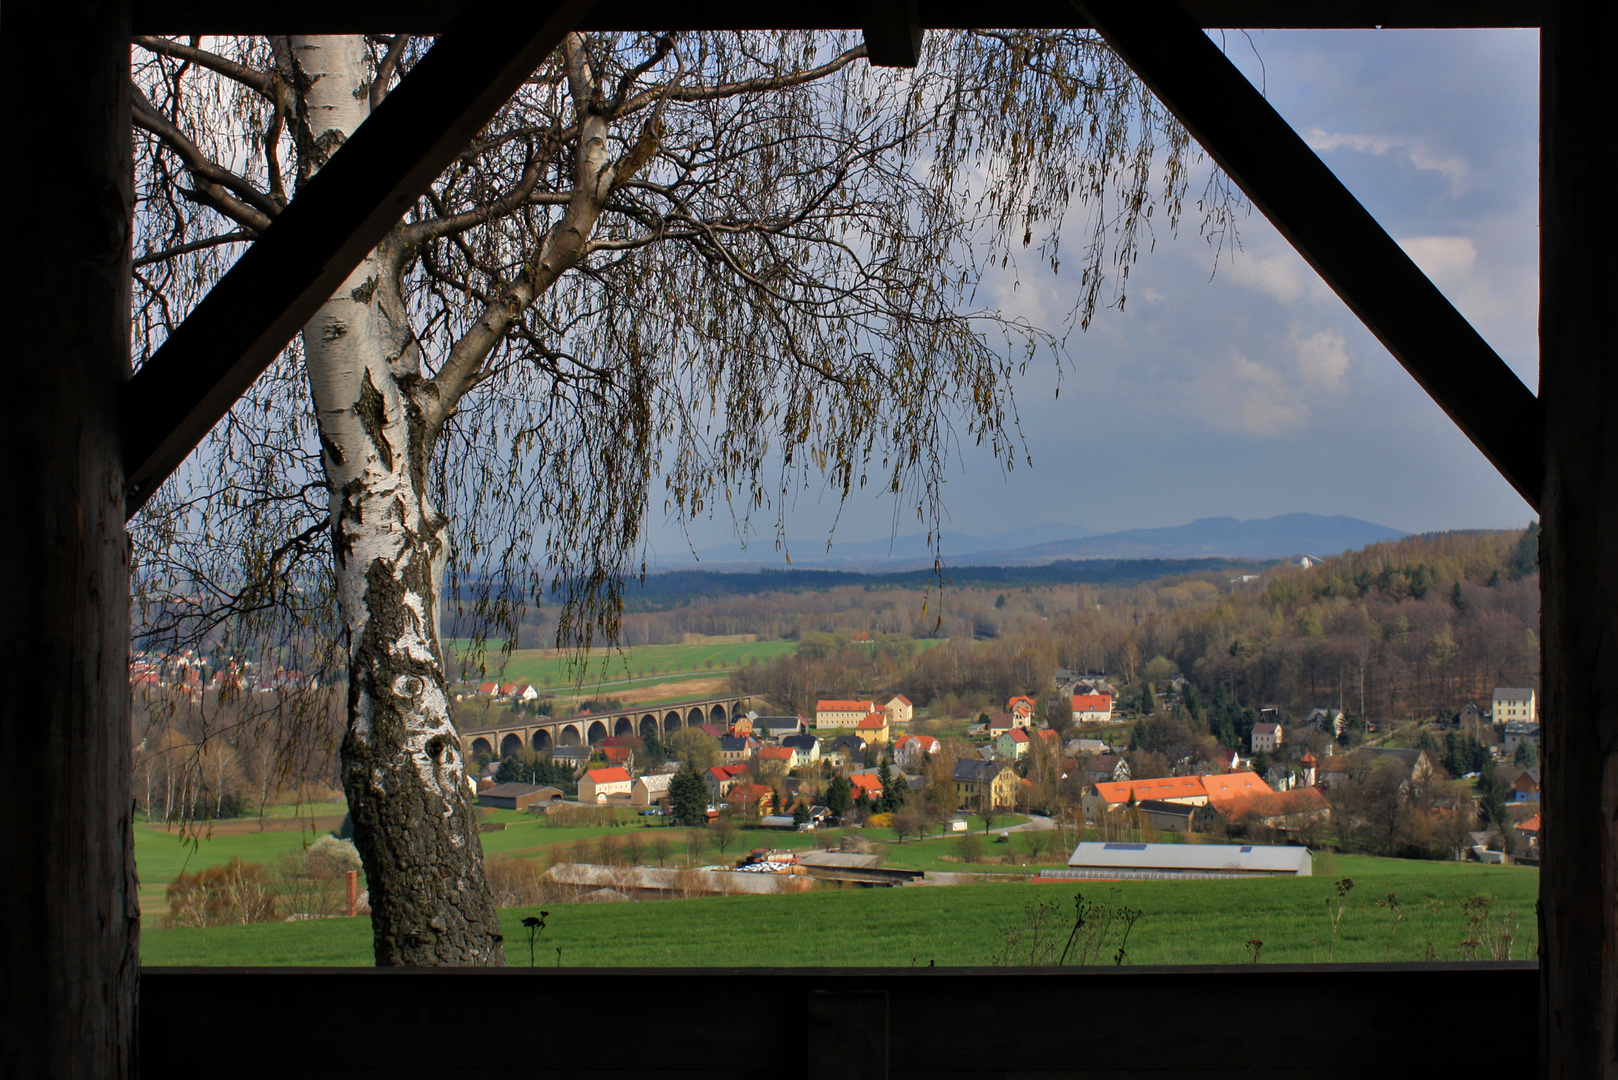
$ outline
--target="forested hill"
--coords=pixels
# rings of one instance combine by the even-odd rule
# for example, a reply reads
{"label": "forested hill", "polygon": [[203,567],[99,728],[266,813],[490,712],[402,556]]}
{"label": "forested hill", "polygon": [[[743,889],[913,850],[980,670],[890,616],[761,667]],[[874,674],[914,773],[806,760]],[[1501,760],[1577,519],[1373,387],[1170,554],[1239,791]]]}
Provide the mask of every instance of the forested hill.
{"label": "forested hill", "polygon": [[[743,673],[738,680],[786,708],[801,708],[825,688],[895,689],[942,716],[999,707],[1012,694],[1046,695],[1055,667],[1106,672],[1132,701],[1146,685],[1183,674],[1208,695],[1220,693],[1241,706],[1276,705],[1299,715],[1313,706],[1337,706],[1372,719],[1406,719],[1488,697],[1494,686],[1535,686],[1539,677],[1538,529],[1521,532],[1460,532],[1407,537],[1339,556],[1307,569],[1282,561],[1255,576],[1195,571],[1135,584],[999,588],[989,586],[952,589],[936,635],[949,641],[906,657],[901,650],[860,648],[804,650]],[[931,625],[910,605],[850,589],[823,610],[807,610],[792,622],[798,635],[850,626],[917,636]],[[726,614],[739,620],[748,613],[738,600]]]}
{"label": "forested hill", "polygon": [[1274,560],[1248,560],[1221,558],[1189,559],[1106,559],[1064,560],[1037,566],[972,566],[947,568],[940,579],[930,570],[873,573],[833,570],[764,570],[756,572],[676,571],[649,576],[644,582],[629,585],[625,590],[627,610],[655,610],[705,597],[753,596],[768,593],[802,593],[850,586],[876,588],[923,588],[940,583],[949,588],[982,588],[1085,584],[1099,586],[1133,585],[1164,578],[1206,573],[1239,574],[1256,573],[1274,564]]}

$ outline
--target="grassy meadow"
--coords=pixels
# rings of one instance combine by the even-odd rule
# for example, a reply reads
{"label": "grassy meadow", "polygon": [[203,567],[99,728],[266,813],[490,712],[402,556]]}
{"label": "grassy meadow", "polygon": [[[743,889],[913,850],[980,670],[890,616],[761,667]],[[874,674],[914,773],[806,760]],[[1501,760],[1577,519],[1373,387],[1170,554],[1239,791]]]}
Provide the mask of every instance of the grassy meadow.
{"label": "grassy meadow", "polygon": [[[529,682],[542,691],[600,687],[627,686],[649,682],[667,682],[674,674],[696,677],[732,671],[755,659],[763,662],[796,650],[797,642],[789,640],[745,640],[750,634],[683,644],[633,646],[596,653],[580,664],[569,654],[552,649],[517,650],[505,658],[494,648],[483,657],[489,678],[507,682]],[[463,655],[469,643],[463,641],[449,642],[458,656]],[[475,670],[467,673],[468,683],[480,682]]]}
{"label": "grassy meadow", "polygon": [[[828,888],[807,893],[607,904],[549,904],[546,930],[536,946],[539,966],[880,966],[985,964],[1002,948],[1003,934],[1023,924],[1028,905],[1049,902],[1067,919],[1077,891],[1092,901],[1125,904],[1141,912],[1129,939],[1127,964],[1235,963],[1252,961],[1250,941],[1263,940],[1258,962],[1301,962],[1457,959],[1464,941],[1486,939],[1509,923],[1514,936],[1512,959],[1534,956],[1537,869],[1324,855],[1315,861],[1315,877],[1225,881],[1005,883],[865,890]],[[369,920],[357,918],[198,929],[148,930],[143,934],[142,959],[148,965],[369,965]],[[510,963],[525,966],[529,947],[520,920],[536,909],[516,908],[501,912]],[[1479,895],[1493,898],[1487,923],[1473,924],[1462,902]],[[1353,879],[1333,940],[1332,915],[1337,909],[1337,880]],[[1398,896],[1398,908],[1386,906],[1389,893]]]}

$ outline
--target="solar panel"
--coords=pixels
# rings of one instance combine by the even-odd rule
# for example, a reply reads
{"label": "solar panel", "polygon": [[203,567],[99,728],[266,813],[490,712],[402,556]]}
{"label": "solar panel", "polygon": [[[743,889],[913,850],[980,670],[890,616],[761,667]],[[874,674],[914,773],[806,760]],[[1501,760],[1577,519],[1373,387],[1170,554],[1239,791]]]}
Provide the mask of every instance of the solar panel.
{"label": "solar panel", "polygon": [[1116,850],[1143,851],[1147,850],[1147,845],[1143,843],[1129,843],[1109,842],[1104,845],[1104,850]]}

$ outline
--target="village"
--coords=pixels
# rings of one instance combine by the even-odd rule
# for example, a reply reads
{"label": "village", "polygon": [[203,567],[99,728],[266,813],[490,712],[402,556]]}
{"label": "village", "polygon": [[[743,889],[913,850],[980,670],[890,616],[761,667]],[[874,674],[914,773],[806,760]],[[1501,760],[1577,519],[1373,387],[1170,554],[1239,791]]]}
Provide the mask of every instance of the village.
{"label": "village", "polygon": [[[792,889],[792,884],[734,883],[737,874],[801,875],[871,886],[907,885],[923,873],[881,866],[880,848],[857,838],[862,826],[897,838],[966,835],[974,822],[1002,842],[1012,839],[997,819],[1019,832],[1042,830],[1071,857],[1067,872],[1094,879],[1310,874],[1309,849],[1324,847],[1497,863],[1538,864],[1539,718],[1533,689],[1497,687],[1487,710],[1470,701],[1424,724],[1387,725],[1369,732],[1336,709],[1317,708],[1296,719],[1262,708],[1239,750],[1207,745],[1179,755],[1162,770],[1163,755],[1139,752],[1152,718],[1117,715],[1118,692],[1104,674],[1058,671],[1052,676],[1071,712],[1055,725],[1034,694],[1012,696],[1002,710],[953,726],[920,716],[903,693],[817,701],[814,715],[766,715],[749,708],[726,723],[704,722],[666,737],[606,736],[591,744],[484,759],[475,781],[481,807],[544,814],[580,807],[627,808],[651,825],[761,829],[800,833],[839,829],[838,850],[805,852],[799,843],[740,852],[735,862],[706,867],[732,881],[695,887],[689,875],[645,866],[632,875],[574,863],[550,868],[548,878],[583,895],[605,889],[615,897]],[[679,797],[681,775],[701,778],[697,805]],[[480,687],[521,700],[523,685]],[[1171,693],[1158,717],[1177,708]]]}

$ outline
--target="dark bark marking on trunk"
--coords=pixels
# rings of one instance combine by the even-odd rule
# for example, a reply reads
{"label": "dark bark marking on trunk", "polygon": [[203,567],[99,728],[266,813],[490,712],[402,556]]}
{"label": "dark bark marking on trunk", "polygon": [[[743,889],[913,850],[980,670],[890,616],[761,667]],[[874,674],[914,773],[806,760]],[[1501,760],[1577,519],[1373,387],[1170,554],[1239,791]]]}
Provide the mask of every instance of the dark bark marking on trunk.
{"label": "dark bark marking on trunk", "polygon": [[345,457],[340,446],[322,431],[319,436],[321,446],[332,463],[336,465],[341,465],[345,463]]}
{"label": "dark bark marking on trunk", "polygon": [[364,374],[360,395],[354,406],[355,411],[377,451],[385,469],[391,471],[393,467],[393,450],[386,437],[385,430],[386,417],[385,401],[372,378],[371,372],[367,369]]}
{"label": "dark bark marking on trunk", "polygon": [[350,298],[356,302],[364,305],[369,304],[377,286],[377,280],[374,276],[367,279],[363,285],[357,287],[350,292]]}

